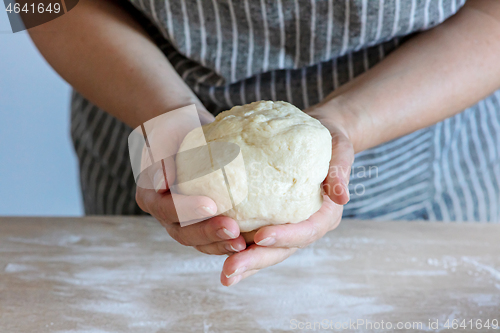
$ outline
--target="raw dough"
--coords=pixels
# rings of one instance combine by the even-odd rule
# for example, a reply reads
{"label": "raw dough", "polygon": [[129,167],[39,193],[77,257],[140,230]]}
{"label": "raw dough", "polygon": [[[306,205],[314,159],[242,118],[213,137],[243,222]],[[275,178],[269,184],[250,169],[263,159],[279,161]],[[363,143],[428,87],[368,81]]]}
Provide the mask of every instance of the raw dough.
{"label": "raw dough", "polygon": [[218,213],[235,219],[243,232],[254,230],[266,225],[271,225],[300,222],[308,218],[321,207],[323,199],[321,184],[326,177],[329,169],[332,146],[330,132],[318,121],[287,102],[259,101],[246,105],[233,107],[231,110],[220,113],[212,123],[202,126],[205,138],[210,147],[216,142],[229,142],[239,145],[244,161],[240,167],[225,168],[230,190],[233,197],[248,194],[242,201],[233,208],[228,200],[224,177],[220,169],[216,172],[201,171],[204,159],[212,158],[211,171],[218,169],[214,164],[216,154],[221,154],[221,150],[212,149],[212,153],[207,147],[198,147],[202,134],[200,129],[195,129],[186,136],[181,144],[180,151],[199,151],[184,158],[179,154],[176,160],[178,191],[186,195],[204,195],[210,197],[217,203]]}

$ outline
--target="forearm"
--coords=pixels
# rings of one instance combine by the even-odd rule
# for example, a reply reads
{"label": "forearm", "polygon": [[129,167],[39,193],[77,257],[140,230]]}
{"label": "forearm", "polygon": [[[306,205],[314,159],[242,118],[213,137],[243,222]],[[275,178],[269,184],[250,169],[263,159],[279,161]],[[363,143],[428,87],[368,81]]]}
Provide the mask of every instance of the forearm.
{"label": "forearm", "polygon": [[459,13],[434,29],[424,32],[407,42],[376,66],[328,96],[317,108],[336,115],[332,118],[342,119],[357,152],[367,149],[433,124],[452,116],[473,105],[496,90],[500,88],[500,2],[496,0],[469,0]]}
{"label": "forearm", "polygon": [[30,35],[38,49],[53,68],[69,83],[93,103],[133,127],[169,110],[194,103],[201,104],[195,95],[178,75],[162,52],[153,42],[142,28],[118,3],[108,0],[82,0],[72,11],[55,20],[29,30]]}

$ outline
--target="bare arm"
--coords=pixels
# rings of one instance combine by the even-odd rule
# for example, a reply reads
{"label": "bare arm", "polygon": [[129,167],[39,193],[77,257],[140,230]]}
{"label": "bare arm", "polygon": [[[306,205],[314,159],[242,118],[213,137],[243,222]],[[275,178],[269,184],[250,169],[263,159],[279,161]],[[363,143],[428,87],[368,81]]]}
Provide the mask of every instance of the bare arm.
{"label": "bare arm", "polygon": [[[195,103],[203,109],[202,105],[194,94],[176,72],[163,54],[142,28],[117,2],[110,0],[82,0],[73,10],[59,18],[29,30],[29,34],[37,47],[48,62],[64,79],[93,103],[120,119],[133,128],[154,117],[167,111]],[[210,120],[211,115],[207,113],[203,116]]]}
{"label": "bare arm", "polygon": [[[104,110],[115,116],[133,128],[152,118],[171,110],[195,103],[203,124],[212,121],[214,117],[204,107],[194,94],[174,70],[166,57],[141,27],[115,0],[82,0],[74,9],[67,14],[55,20],[31,29],[29,33],[39,50],[52,67],[68,82],[92,102]],[[239,235],[239,227],[235,221],[226,217],[216,217],[181,229],[171,194],[167,191],[167,186],[164,181],[157,189],[158,193],[154,190],[137,187],[136,200],[141,208],[155,217],[166,229],[171,236],[182,244],[192,246],[203,252],[217,254],[227,254],[244,249],[246,245],[243,237]],[[178,195],[177,204],[182,204],[182,208],[192,213],[194,218],[205,218],[212,215],[217,209],[215,203],[209,197],[196,196],[186,197]],[[167,128],[155,135],[155,139],[164,142],[175,139],[176,123],[169,123]]]}
{"label": "bare arm", "polygon": [[[500,0],[468,0],[467,4],[453,17],[434,29],[422,33],[406,43],[373,68],[332,93],[322,102],[305,111],[321,120],[332,131],[333,149],[329,175],[325,181],[324,187],[331,200],[325,199],[322,209],[305,221],[297,224],[263,227],[254,234],[254,241],[261,246],[252,245],[249,249],[233,255],[226,260],[223,272],[230,277],[222,277],[224,283],[228,285],[236,283],[263,268],[280,262],[300,248],[310,244],[338,225],[342,214],[341,207],[333,203],[344,204],[349,200],[347,184],[355,153],[436,123],[458,113],[489,95],[500,87]],[[267,241],[273,239],[272,244]]]}
{"label": "bare arm", "polygon": [[376,66],[331,94],[322,103],[312,108],[311,112],[327,118],[332,115],[336,121],[343,122],[356,152],[361,151],[431,125],[456,114],[479,101],[500,88],[500,0],[469,0],[466,4],[456,15],[434,29],[424,32],[407,42]]}

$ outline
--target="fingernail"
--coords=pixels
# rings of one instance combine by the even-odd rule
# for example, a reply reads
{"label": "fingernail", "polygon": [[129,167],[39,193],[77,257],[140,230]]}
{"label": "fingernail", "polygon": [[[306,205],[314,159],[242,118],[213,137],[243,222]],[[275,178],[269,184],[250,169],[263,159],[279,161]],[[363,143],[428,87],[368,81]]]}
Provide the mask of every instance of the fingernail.
{"label": "fingernail", "polygon": [[225,247],[227,251],[234,252],[240,252],[234,248],[231,244],[226,244]]}
{"label": "fingernail", "polygon": [[231,286],[241,281],[242,277],[242,275],[237,276],[235,279],[234,279],[232,283],[229,284],[229,286]]}
{"label": "fingernail", "polygon": [[228,275],[226,275],[226,278],[231,278],[231,277],[239,275],[245,272],[247,268],[246,267],[246,266],[242,267],[241,267],[235,270],[232,274]]}
{"label": "fingernail", "polygon": [[216,211],[215,213],[210,207],[206,206],[201,206],[196,209],[196,213],[201,217],[206,217],[215,215]]}
{"label": "fingernail", "polygon": [[268,237],[256,243],[257,245],[262,246],[268,246],[272,245],[276,243],[276,239],[272,237]]}
{"label": "fingernail", "polygon": [[234,234],[225,228],[218,229],[216,233],[219,238],[224,239],[235,239],[236,237]]}
{"label": "fingernail", "polygon": [[155,173],[153,181],[154,181],[155,186],[155,190],[157,193],[160,189],[165,188],[165,182],[162,170],[157,170],[157,172]]}

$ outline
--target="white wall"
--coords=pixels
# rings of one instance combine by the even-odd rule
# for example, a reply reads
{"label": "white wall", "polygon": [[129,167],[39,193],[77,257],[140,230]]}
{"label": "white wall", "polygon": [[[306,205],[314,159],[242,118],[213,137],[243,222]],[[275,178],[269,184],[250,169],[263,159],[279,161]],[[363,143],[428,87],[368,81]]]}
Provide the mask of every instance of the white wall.
{"label": "white wall", "polygon": [[0,8],[0,215],[82,215],[82,208],[77,169],[77,162],[70,139],[69,128],[69,107],[70,87],[49,66],[37,51],[26,32],[12,33],[4,7],[2,2]]}

